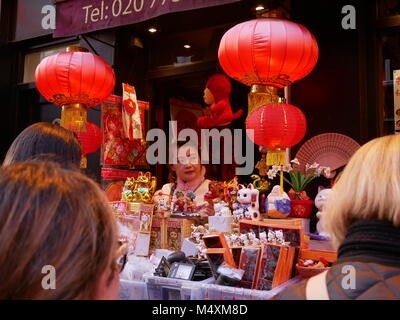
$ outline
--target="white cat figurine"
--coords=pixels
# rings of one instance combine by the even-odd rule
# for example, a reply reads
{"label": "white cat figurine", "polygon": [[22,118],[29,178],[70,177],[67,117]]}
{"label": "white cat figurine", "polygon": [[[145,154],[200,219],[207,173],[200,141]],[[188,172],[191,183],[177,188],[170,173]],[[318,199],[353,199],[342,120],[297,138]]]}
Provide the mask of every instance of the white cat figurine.
{"label": "white cat figurine", "polygon": [[315,199],[315,205],[318,209],[319,210],[316,215],[319,220],[316,227],[318,235],[323,236],[329,238],[329,234],[323,229],[323,218],[325,214],[326,216],[326,212],[323,211],[323,207],[325,203],[331,194],[332,193],[332,189],[320,187],[319,186],[318,191],[319,191]]}
{"label": "white cat figurine", "polygon": [[214,204],[214,208],[215,216],[228,217],[232,215],[227,203],[223,201],[219,202]]}
{"label": "white cat figurine", "polygon": [[239,190],[237,196],[237,201],[243,210],[244,218],[250,220],[261,220],[261,216],[259,210],[259,190],[254,188],[253,184],[249,184],[246,189],[243,185],[239,185]]}

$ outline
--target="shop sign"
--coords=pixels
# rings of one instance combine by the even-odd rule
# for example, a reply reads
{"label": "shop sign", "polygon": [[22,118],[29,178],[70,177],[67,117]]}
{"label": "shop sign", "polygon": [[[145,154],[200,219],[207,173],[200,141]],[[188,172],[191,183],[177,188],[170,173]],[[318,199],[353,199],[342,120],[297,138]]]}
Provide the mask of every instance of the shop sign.
{"label": "shop sign", "polygon": [[57,4],[57,16],[56,29],[54,33],[54,37],[60,37],[73,36],[98,30],[141,22],[167,13],[184,11],[237,2],[242,0],[71,0]]}

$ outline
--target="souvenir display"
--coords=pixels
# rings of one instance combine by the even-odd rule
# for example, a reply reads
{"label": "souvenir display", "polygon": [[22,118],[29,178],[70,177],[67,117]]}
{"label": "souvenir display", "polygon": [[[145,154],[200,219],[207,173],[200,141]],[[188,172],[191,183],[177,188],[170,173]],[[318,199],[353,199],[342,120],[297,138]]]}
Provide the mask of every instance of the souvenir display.
{"label": "souvenir display", "polygon": [[262,252],[260,247],[256,248],[250,247],[245,247],[242,249],[240,261],[239,268],[245,271],[241,282],[241,286],[245,288],[251,288],[251,289],[255,288],[258,280],[258,276],[259,268],[261,253]]}
{"label": "souvenir display", "polygon": [[224,198],[225,202],[227,202],[231,211],[233,208],[233,204],[236,203],[237,199],[237,195],[239,188],[238,178],[236,177],[235,176],[232,180],[225,182],[224,183]]}
{"label": "souvenir display", "polygon": [[152,177],[150,173],[143,174],[141,171],[136,178],[132,177],[127,179],[125,183],[122,195],[122,201],[133,202],[151,203],[153,194],[155,192],[156,186],[157,181],[155,177]]}
{"label": "souvenir display", "polygon": [[106,194],[109,202],[121,201],[121,195],[123,191],[125,183],[127,179],[132,177],[137,178],[139,173],[138,171],[118,169],[114,168],[102,168],[101,172],[102,180],[102,187]]}
{"label": "souvenir display", "polygon": [[[101,163],[106,166],[123,166],[129,168],[136,167],[145,168],[149,166],[146,160],[146,144],[142,141],[138,139],[131,140],[125,136],[122,113],[123,114],[122,98],[119,96],[111,95],[102,105],[102,121],[103,139],[101,157]],[[140,117],[142,125],[142,135],[145,136],[145,128],[144,123],[146,110],[149,110],[149,102],[137,101],[137,104],[140,111]]]}
{"label": "souvenir display", "polygon": [[265,208],[268,214],[268,217],[273,218],[284,218],[288,217],[291,211],[290,202],[290,198],[285,192],[281,192],[281,187],[278,185],[273,187],[271,193],[267,197],[265,204]]}
{"label": "souvenir display", "polygon": [[182,243],[185,238],[189,237],[192,231],[191,227],[192,221],[188,219],[172,218],[168,218],[166,224],[166,231],[167,245],[167,249],[171,250],[176,251],[180,250]]}
{"label": "souvenir display", "polygon": [[246,189],[243,185],[239,185],[239,190],[237,196],[237,203],[233,204],[234,209],[233,214],[237,222],[242,219],[255,220],[260,220],[261,216],[259,210],[259,200],[258,202],[259,191],[255,189],[253,185],[249,184]]}
{"label": "souvenir display", "polygon": [[118,236],[119,240],[128,243],[128,252],[133,253],[135,249],[136,242],[140,228],[140,213],[136,212],[129,211],[128,207],[126,202],[116,201],[118,202],[112,202],[111,204],[114,214],[116,218],[118,230]]}
{"label": "souvenir display", "polygon": [[325,203],[331,194],[332,193],[332,189],[327,188],[319,187],[318,191],[319,191],[315,199],[315,205],[318,209],[318,211],[316,215],[319,220],[316,227],[318,235],[328,238],[329,238],[329,234],[324,230],[323,226],[323,222],[322,220],[326,212],[323,211],[323,207]]}
{"label": "souvenir display", "polygon": [[155,203],[154,212],[155,217],[160,218],[168,218],[171,214],[171,197],[169,194],[165,194],[160,191],[157,191],[153,197],[154,205]]}
{"label": "souvenir display", "polygon": [[276,244],[264,244],[262,248],[262,256],[260,269],[260,273],[258,281],[256,288],[260,290],[270,290],[289,280],[291,276],[294,265],[295,248],[290,246],[284,246]]}

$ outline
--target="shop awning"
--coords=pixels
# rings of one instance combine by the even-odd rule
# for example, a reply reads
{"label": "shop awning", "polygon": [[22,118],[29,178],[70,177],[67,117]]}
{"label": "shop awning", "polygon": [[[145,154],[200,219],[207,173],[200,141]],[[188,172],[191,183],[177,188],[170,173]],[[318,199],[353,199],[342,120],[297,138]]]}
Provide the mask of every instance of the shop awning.
{"label": "shop awning", "polygon": [[60,37],[73,36],[86,33],[109,28],[137,23],[168,13],[177,12],[214,6],[237,2],[242,0],[67,0],[62,2],[54,1],[57,5],[57,16],[56,29],[54,33],[54,37]]}

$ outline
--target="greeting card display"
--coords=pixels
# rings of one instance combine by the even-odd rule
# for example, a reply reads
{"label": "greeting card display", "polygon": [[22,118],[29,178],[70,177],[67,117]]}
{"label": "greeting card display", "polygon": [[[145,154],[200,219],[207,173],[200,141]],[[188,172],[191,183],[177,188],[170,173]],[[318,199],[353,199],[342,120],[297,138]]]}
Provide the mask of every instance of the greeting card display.
{"label": "greeting card display", "polygon": [[113,202],[111,203],[117,223],[119,237],[118,235],[118,240],[128,243],[128,251],[130,254],[134,252],[137,239],[140,228],[140,214],[134,212],[130,212],[128,209],[127,203],[119,201],[117,202]]}
{"label": "greeting card display", "polygon": [[150,252],[154,252],[157,249],[165,249],[167,248],[166,241],[165,236],[166,238],[166,219],[164,219],[153,217],[152,222],[151,232],[150,245]]}
{"label": "greeting card display", "polygon": [[[146,145],[139,139],[135,139],[131,140],[125,136],[122,112],[122,98],[118,96],[112,95],[102,104],[102,120],[103,140],[101,161],[103,165],[112,166],[141,167],[147,168],[148,164],[146,160]],[[143,137],[146,133],[144,124],[145,118],[145,111],[149,109],[149,102],[137,101],[137,105],[140,111],[140,117],[142,125],[141,130]]]}
{"label": "greeting card display", "polygon": [[151,234],[151,230],[153,215],[153,210],[154,204],[136,203],[128,203],[127,205],[129,212],[139,217],[139,229],[137,233],[137,237],[135,245],[135,254],[139,256],[148,256],[150,248]]}
{"label": "greeting card display", "polygon": [[192,220],[186,219],[173,218],[169,218],[167,221],[166,235],[167,241],[167,249],[174,251],[180,250],[182,243],[184,239],[190,236],[192,229],[191,230]]}

